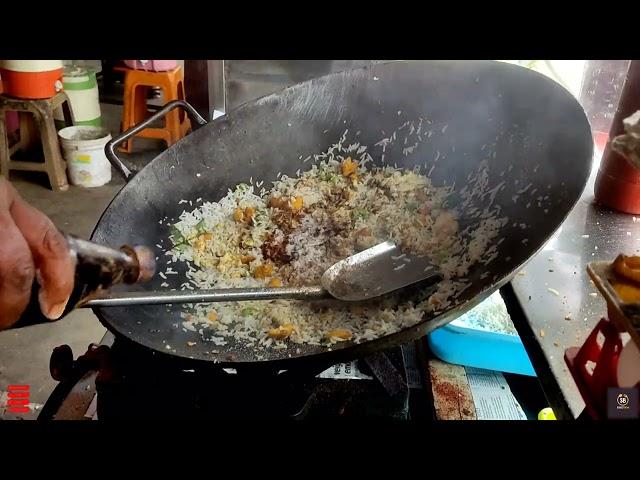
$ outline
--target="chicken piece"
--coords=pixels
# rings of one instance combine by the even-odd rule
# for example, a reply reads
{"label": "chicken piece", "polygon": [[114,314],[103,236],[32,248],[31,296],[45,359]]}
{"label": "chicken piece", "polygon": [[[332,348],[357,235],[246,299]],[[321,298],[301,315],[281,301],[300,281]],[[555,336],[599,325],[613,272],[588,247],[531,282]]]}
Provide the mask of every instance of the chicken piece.
{"label": "chicken piece", "polygon": [[432,295],[429,299],[428,302],[430,304],[436,308],[438,308],[441,304],[442,306],[442,301],[437,297]]}
{"label": "chicken piece", "polygon": [[252,207],[246,207],[243,213],[244,213],[244,219],[247,223],[252,224],[253,222],[253,218],[255,213],[255,209]]}
{"label": "chicken piece", "polygon": [[214,310],[210,310],[207,316],[207,317],[209,321],[213,322],[217,321],[218,317],[217,312]]}
{"label": "chicken piece", "polygon": [[233,214],[233,218],[236,222],[240,222],[244,221],[245,215],[244,211],[240,208],[236,208]]}
{"label": "chicken piece", "polygon": [[268,331],[267,334],[269,337],[277,340],[282,340],[287,338],[293,333],[294,329],[293,324],[287,323],[283,325],[276,328],[273,328]]}
{"label": "chicken piece", "polygon": [[254,269],[253,274],[254,278],[259,279],[263,279],[272,276],[273,272],[273,266],[269,264],[264,264],[259,266]]}
{"label": "chicken piece", "polygon": [[341,172],[344,177],[348,177],[356,172],[358,168],[358,163],[353,161],[351,158],[352,157],[348,157],[342,162],[341,167]]}
{"label": "chicken piece", "polygon": [[201,235],[196,238],[194,247],[197,251],[202,252],[205,248],[206,246],[206,242],[212,239],[213,235],[210,233],[206,233]]}
{"label": "chicken piece", "polygon": [[303,207],[304,201],[302,196],[285,196],[281,197],[272,197],[269,201],[269,205],[270,207],[282,210],[288,210],[294,212],[299,212]]}
{"label": "chicken piece", "polygon": [[285,197],[271,197],[268,204],[270,208],[282,209],[286,208],[286,207],[289,202],[287,198]]}
{"label": "chicken piece", "polygon": [[352,335],[352,334],[349,330],[341,328],[342,329],[336,329],[329,332],[324,337],[328,340],[333,340],[337,339],[343,341],[351,339]]}
{"label": "chicken piece", "polygon": [[254,259],[255,261],[256,257],[252,255],[245,255],[241,257],[241,263],[244,264],[250,264]]}
{"label": "chicken piece", "polygon": [[290,201],[291,209],[296,212],[301,210],[303,207],[303,197],[299,196],[295,196],[297,197],[292,197],[292,200]]}
{"label": "chicken piece", "polygon": [[280,279],[276,278],[272,278],[268,283],[267,286],[271,288],[277,288],[282,287],[282,282]]}

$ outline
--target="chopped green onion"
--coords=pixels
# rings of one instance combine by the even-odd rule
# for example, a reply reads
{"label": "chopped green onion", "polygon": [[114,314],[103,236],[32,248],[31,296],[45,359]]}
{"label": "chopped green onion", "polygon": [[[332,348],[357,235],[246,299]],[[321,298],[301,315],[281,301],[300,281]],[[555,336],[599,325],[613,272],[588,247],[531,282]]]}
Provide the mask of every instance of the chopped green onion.
{"label": "chopped green onion", "polygon": [[170,235],[174,238],[172,238],[174,245],[177,245],[185,242],[185,238],[184,237],[178,228],[175,225],[170,227]]}
{"label": "chopped green onion", "polygon": [[205,224],[205,220],[203,219],[197,223],[195,227],[198,233],[198,234],[202,234],[206,233],[207,229]]}
{"label": "chopped green onion", "polygon": [[245,317],[247,316],[254,315],[256,312],[257,314],[257,309],[253,307],[244,307],[240,312],[241,316]]}

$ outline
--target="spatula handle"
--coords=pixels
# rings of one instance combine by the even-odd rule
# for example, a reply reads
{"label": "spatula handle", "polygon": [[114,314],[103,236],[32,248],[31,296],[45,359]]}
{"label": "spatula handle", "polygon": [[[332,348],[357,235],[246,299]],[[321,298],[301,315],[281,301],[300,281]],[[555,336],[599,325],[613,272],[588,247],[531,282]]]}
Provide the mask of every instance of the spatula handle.
{"label": "spatula handle", "polygon": [[327,291],[319,287],[293,287],[271,288],[234,288],[205,291],[176,291],[142,292],[112,293],[107,297],[90,300],[82,307],[117,307],[143,305],[198,303],[207,303],[239,301],[285,299],[295,299],[306,300],[331,298]]}

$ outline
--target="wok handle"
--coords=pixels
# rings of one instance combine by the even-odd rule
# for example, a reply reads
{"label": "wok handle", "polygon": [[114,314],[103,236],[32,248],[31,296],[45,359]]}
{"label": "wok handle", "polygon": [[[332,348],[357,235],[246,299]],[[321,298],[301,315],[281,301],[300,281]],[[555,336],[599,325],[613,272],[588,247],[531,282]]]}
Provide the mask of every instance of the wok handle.
{"label": "wok handle", "polygon": [[115,151],[116,147],[146,128],[152,123],[163,117],[171,111],[179,107],[183,108],[187,113],[193,122],[197,123],[200,126],[206,125],[207,121],[196,111],[194,107],[184,100],[176,100],[167,103],[164,107],[148,118],[117,136],[107,143],[105,147],[105,153],[108,160],[114,167],[124,178],[128,182],[137,172],[132,171],[120,160]]}

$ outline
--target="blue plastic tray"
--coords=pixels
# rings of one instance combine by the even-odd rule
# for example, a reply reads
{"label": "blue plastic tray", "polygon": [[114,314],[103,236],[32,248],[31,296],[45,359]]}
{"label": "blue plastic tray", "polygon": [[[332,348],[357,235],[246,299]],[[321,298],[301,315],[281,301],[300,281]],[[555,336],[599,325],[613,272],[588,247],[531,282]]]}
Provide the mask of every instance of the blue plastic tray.
{"label": "blue plastic tray", "polygon": [[[523,344],[518,335],[512,335],[486,329],[458,325],[449,323],[428,335],[429,347],[436,356],[445,362],[467,366],[530,376],[536,376],[535,372]],[[495,297],[491,297],[461,318],[460,320],[467,318],[482,318],[482,305],[486,302],[493,302],[492,308],[497,302],[503,303],[501,297]],[[504,314],[508,317],[504,307]]]}

